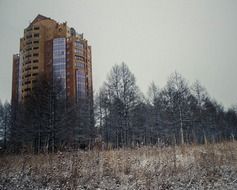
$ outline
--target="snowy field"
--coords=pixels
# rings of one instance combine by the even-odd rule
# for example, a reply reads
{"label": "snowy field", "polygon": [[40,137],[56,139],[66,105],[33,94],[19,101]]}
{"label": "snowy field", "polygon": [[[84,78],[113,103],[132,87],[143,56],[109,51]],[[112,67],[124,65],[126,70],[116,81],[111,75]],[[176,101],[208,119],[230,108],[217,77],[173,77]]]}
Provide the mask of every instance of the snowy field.
{"label": "snowy field", "polygon": [[20,190],[35,189],[79,189],[109,189],[113,190],[120,189],[179,189],[237,189],[237,142],[229,142],[227,143],[200,145],[191,145],[167,147],[163,148],[159,147],[145,147],[134,149],[127,149],[100,151],[86,151],[66,152],[54,154],[28,155],[9,155],[0,157],[0,189],[16,189]]}

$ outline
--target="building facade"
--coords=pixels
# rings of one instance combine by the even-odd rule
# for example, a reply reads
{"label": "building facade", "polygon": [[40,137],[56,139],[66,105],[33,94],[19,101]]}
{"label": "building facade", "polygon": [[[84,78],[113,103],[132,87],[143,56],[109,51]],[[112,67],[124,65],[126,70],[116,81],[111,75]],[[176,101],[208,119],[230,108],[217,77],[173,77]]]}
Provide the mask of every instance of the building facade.
{"label": "building facade", "polygon": [[40,15],[38,15],[24,31],[24,35],[20,40],[20,49],[18,54],[13,55],[13,64],[12,87],[12,102],[15,103],[23,102],[30,94],[40,74],[45,74],[49,80],[53,81],[59,79],[61,82],[64,89],[65,96],[67,100],[73,103],[77,103],[79,99],[88,98],[93,98],[92,73],[92,67],[91,46],[89,46],[87,41],[83,36],[83,34],[78,34],[75,29],[68,26],[66,22],[61,24],[50,18]]}

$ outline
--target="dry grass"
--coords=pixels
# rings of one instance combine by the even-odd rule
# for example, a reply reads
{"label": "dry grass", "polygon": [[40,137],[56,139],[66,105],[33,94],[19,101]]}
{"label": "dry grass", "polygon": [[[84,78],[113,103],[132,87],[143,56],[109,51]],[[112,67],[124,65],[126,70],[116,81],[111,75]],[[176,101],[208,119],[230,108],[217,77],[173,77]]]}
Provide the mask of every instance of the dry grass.
{"label": "dry grass", "polygon": [[189,145],[163,148],[159,147],[144,147],[136,149],[126,149],[103,151],[80,151],[41,155],[24,155],[2,156],[0,159],[0,189],[237,189],[237,142],[229,142],[227,143],[213,144],[198,146],[200,145]]}

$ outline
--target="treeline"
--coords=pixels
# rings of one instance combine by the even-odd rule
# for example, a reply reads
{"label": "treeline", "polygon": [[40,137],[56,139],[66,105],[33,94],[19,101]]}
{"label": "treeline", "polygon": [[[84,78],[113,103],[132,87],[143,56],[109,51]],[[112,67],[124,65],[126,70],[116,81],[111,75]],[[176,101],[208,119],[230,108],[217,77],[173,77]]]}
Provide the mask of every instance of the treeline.
{"label": "treeline", "polygon": [[[5,135],[2,136],[4,146],[8,151],[13,152],[25,151],[26,152],[54,152],[61,149],[70,148],[77,148],[82,145],[85,146],[91,143],[95,137],[95,132],[93,114],[93,105],[89,98],[78,99],[76,104],[70,103],[66,98],[66,94],[65,90],[62,86],[62,82],[59,80],[54,81],[48,80],[45,75],[41,75],[35,84],[30,95],[25,99],[23,103],[13,103],[11,107],[9,103],[4,104],[3,109],[8,111],[7,113],[3,112],[0,117],[7,114],[9,119],[7,125],[1,125],[6,126],[3,130]],[[8,109],[9,105],[11,109]]]}
{"label": "treeline", "polygon": [[96,98],[96,108],[95,110],[96,122],[105,143],[114,147],[133,146],[144,144],[165,144],[176,143],[180,144],[187,143],[204,143],[208,141],[216,142],[224,140],[235,139],[237,136],[237,108],[232,108],[225,111],[223,107],[214,100],[209,97],[207,92],[203,86],[197,81],[193,84],[189,86],[187,81],[178,73],[171,74],[164,88],[160,88],[153,83],[150,85],[148,94],[145,98],[137,86],[135,78],[125,63],[114,66],[108,76],[106,81],[100,90]]}
{"label": "treeline", "polygon": [[205,88],[197,81],[191,85],[178,73],[171,74],[165,86],[160,89],[154,82],[150,86],[147,95],[143,95],[136,84],[135,76],[131,72],[126,64],[122,63],[113,67],[108,75],[107,79],[94,98],[94,103],[88,98],[78,99],[77,104],[70,104],[66,98],[65,91],[62,87],[60,81],[49,82],[44,76],[40,76],[29,98],[22,104],[18,104],[0,103],[0,148],[15,152],[22,150],[37,152],[46,151],[55,151],[60,149],[77,148],[91,148],[96,144],[102,144],[106,147],[131,147],[143,145],[165,145],[172,144],[216,142],[224,140],[232,140],[237,138],[237,108],[233,107],[225,111],[224,108],[209,96]]}

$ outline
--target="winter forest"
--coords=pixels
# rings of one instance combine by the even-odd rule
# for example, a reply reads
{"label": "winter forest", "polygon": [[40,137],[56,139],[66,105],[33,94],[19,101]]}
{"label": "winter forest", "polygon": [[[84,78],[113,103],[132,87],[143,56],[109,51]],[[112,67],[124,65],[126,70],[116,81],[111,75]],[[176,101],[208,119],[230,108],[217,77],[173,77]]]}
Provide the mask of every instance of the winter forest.
{"label": "winter forest", "polygon": [[236,141],[237,129],[237,108],[233,106],[227,110],[210,96],[204,87],[197,81],[191,84],[180,74],[175,72],[170,75],[163,89],[156,84],[160,81],[151,82],[147,94],[143,94],[137,85],[135,77],[126,64],[122,64],[113,66],[101,88],[94,95],[93,99],[90,97],[78,99],[76,104],[67,101],[61,81],[50,82],[45,76],[40,75],[29,97],[22,103],[0,103],[0,137],[1,141],[0,158],[0,189],[78,189],[82,190],[107,189],[115,190],[128,189],[152,189],[156,190],[175,189],[237,189],[237,175],[236,171],[237,151]]}
{"label": "winter forest", "polygon": [[157,85],[159,81],[151,82],[146,94],[142,93],[136,83],[136,78],[132,72],[126,64],[122,64],[113,66],[104,83],[101,87],[99,92],[95,92],[93,103],[88,98],[79,99],[76,105],[68,103],[64,95],[62,94],[63,90],[58,80],[52,84],[44,76],[40,76],[37,83],[28,100],[21,104],[14,104],[14,106],[7,102],[0,104],[0,143],[1,151],[14,152],[24,151],[37,153],[79,148],[87,150],[97,147],[105,149],[128,147],[140,147],[146,145],[152,145],[165,146],[177,144],[202,144],[236,140],[237,134],[237,106],[226,109],[213,98],[209,96],[207,90],[197,81],[191,84],[180,74],[175,72],[170,75],[165,86],[161,88]]}

